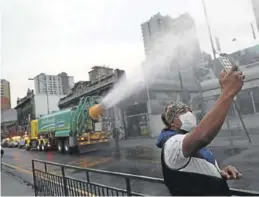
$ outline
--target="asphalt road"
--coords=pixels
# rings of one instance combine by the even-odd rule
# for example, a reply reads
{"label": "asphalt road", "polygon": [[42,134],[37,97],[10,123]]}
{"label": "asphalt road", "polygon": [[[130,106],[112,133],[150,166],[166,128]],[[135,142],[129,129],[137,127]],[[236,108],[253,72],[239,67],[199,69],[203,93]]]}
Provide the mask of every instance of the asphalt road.
{"label": "asphalt road", "polygon": [[[33,184],[31,159],[37,159],[78,166],[83,167],[87,167],[111,171],[128,173],[156,177],[161,179],[162,175],[160,165],[160,156],[159,149],[155,148],[154,144],[154,140],[146,139],[140,139],[138,140],[133,140],[121,141],[121,149],[122,155],[120,159],[115,159],[110,151],[101,151],[79,155],[62,155],[55,152],[47,152],[49,153],[32,151],[28,152],[23,149],[11,148],[5,148],[5,154],[2,160],[7,166],[4,166],[7,170],[29,183]],[[227,146],[220,146],[218,143],[218,147],[210,147],[217,157],[221,166],[231,165],[236,166],[243,175],[243,179],[238,181],[230,181],[229,185],[234,188],[259,191],[259,170],[259,145],[236,145],[235,148]],[[148,195],[167,195],[168,193],[166,187],[160,184],[152,184],[139,181],[135,181],[131,182],[133,191],[144,193]],[[91,181],[116,187],[125,188],[125,180],[117,177],[105,176],[91,174]],[[85,172],[69,170],[65,172],[69,176],[86,180]],[[48,171],[53,173],[60,174],[60,168],[56,167],[48,167]],[[45,167],[38,165],[37,168],[42,169]]]}

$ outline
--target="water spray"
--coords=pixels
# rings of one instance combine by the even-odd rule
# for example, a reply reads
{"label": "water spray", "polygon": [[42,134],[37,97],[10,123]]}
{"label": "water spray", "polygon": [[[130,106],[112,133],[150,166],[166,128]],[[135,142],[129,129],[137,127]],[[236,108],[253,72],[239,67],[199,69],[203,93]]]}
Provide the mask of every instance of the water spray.
{"label": "water spray", "polygon": [[110,108],[118,104],[129,97],[144,90],[146,86],[151,86],[159,81],[159,79],[166,77],[171,74],[177,73],[177,69],[182,69],[177,65],[177,61],[175,61],[179,59],[179,48],[185,52],[184,56],[181,60],[181,66],[186,66],[190,65],[193,60],[192,58],[197,51],[197,48],[195,44],[196,38],[193,33],[193,29],[190,29],[181,34],[176,35],[172,33],[168,33],[163,36],[154,44],[152,48],[152,52],[142,64],[135,67],[128,72],[127,77],[123,76],[114,86],[103,99],[101,103],[106,107],[104,108]]}

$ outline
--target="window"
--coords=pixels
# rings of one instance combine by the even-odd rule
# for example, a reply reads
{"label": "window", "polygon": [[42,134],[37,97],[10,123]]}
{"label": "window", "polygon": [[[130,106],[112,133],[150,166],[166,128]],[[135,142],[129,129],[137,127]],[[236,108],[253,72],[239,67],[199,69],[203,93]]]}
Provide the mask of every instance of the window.
{"label": "window", "polygon": [[251,89],[247,90],[244,90],[240,92],[237,96],[237,100],[236,101],[239,112],[240,110],[241,115],[246,115],[255,113],[254,112],[254,110],[252,100],[251,93]]}
{"label": "window", "polygon": [[252,91],[253,96],[255,105],[256,112],[259,112],[259,87],[255,87],[257,88],[253,88]]}

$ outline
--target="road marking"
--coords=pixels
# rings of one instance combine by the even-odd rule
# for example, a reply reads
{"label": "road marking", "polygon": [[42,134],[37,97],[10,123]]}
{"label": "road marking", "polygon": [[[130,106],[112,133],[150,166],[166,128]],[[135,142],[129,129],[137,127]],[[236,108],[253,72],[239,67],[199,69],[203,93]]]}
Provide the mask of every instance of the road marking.
{"label": "road marking", "polygon": [[[27,174],[33,175],[32,171],[27,170],[17,166],[5,163],[6,162],[1,162],[1,166],[2,165],[18,170],[23,172]],[[85,191],[72,187],[71,188],[68,184],[67,187],[68,188],[74,190],[81,193],[82,194],[90,196],[95,196],[95,195],[89,192]],[[58,183],[52,180],[45,177],[41,177],[41,178],[53,183],[61,186],[63,185],[60,183]],[[49,172],[47,173],[52,174],[57,176],[60,176],[59,173]],[[66,177],[69,178],[71,177]]]}

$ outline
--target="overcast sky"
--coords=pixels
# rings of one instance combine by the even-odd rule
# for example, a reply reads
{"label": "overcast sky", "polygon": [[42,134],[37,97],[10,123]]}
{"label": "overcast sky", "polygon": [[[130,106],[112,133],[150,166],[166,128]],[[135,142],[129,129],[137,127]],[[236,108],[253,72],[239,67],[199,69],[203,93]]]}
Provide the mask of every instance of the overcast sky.
{"label": "overcast sky", "polygon": [[[153,15],[159,12],[163,15],[169,15],[174,18],[185,12],[189,12],[194,18],[196,22],[201,48],[207,52],[211,52],[207,30],[203,11],[200,0],[1,0],[1,77],[11,82],[11,87],[12,107],[15,107],[17,97],[24,97],[28,88],[33,88],[33,81],[28,81],[28,77],[33,77],[42,72],[49,74],[56,74],[63,71],[74,77],[75,81],[88,79],[88,72],[93,65],[104,64],[109,65],[110,67],[128,70],[136,65],[140,64],[144,59],[144,50],[140,24],[148,20]],[[253,40],[250,24],[251,22],[255,23],[250,0],[206,0],[209,18],[212,28],[213,35],[219,37],[223,51],[229,52],[256,44],[257,42]],[[237,39],[236,43],[231,42],[233,37]]]}

